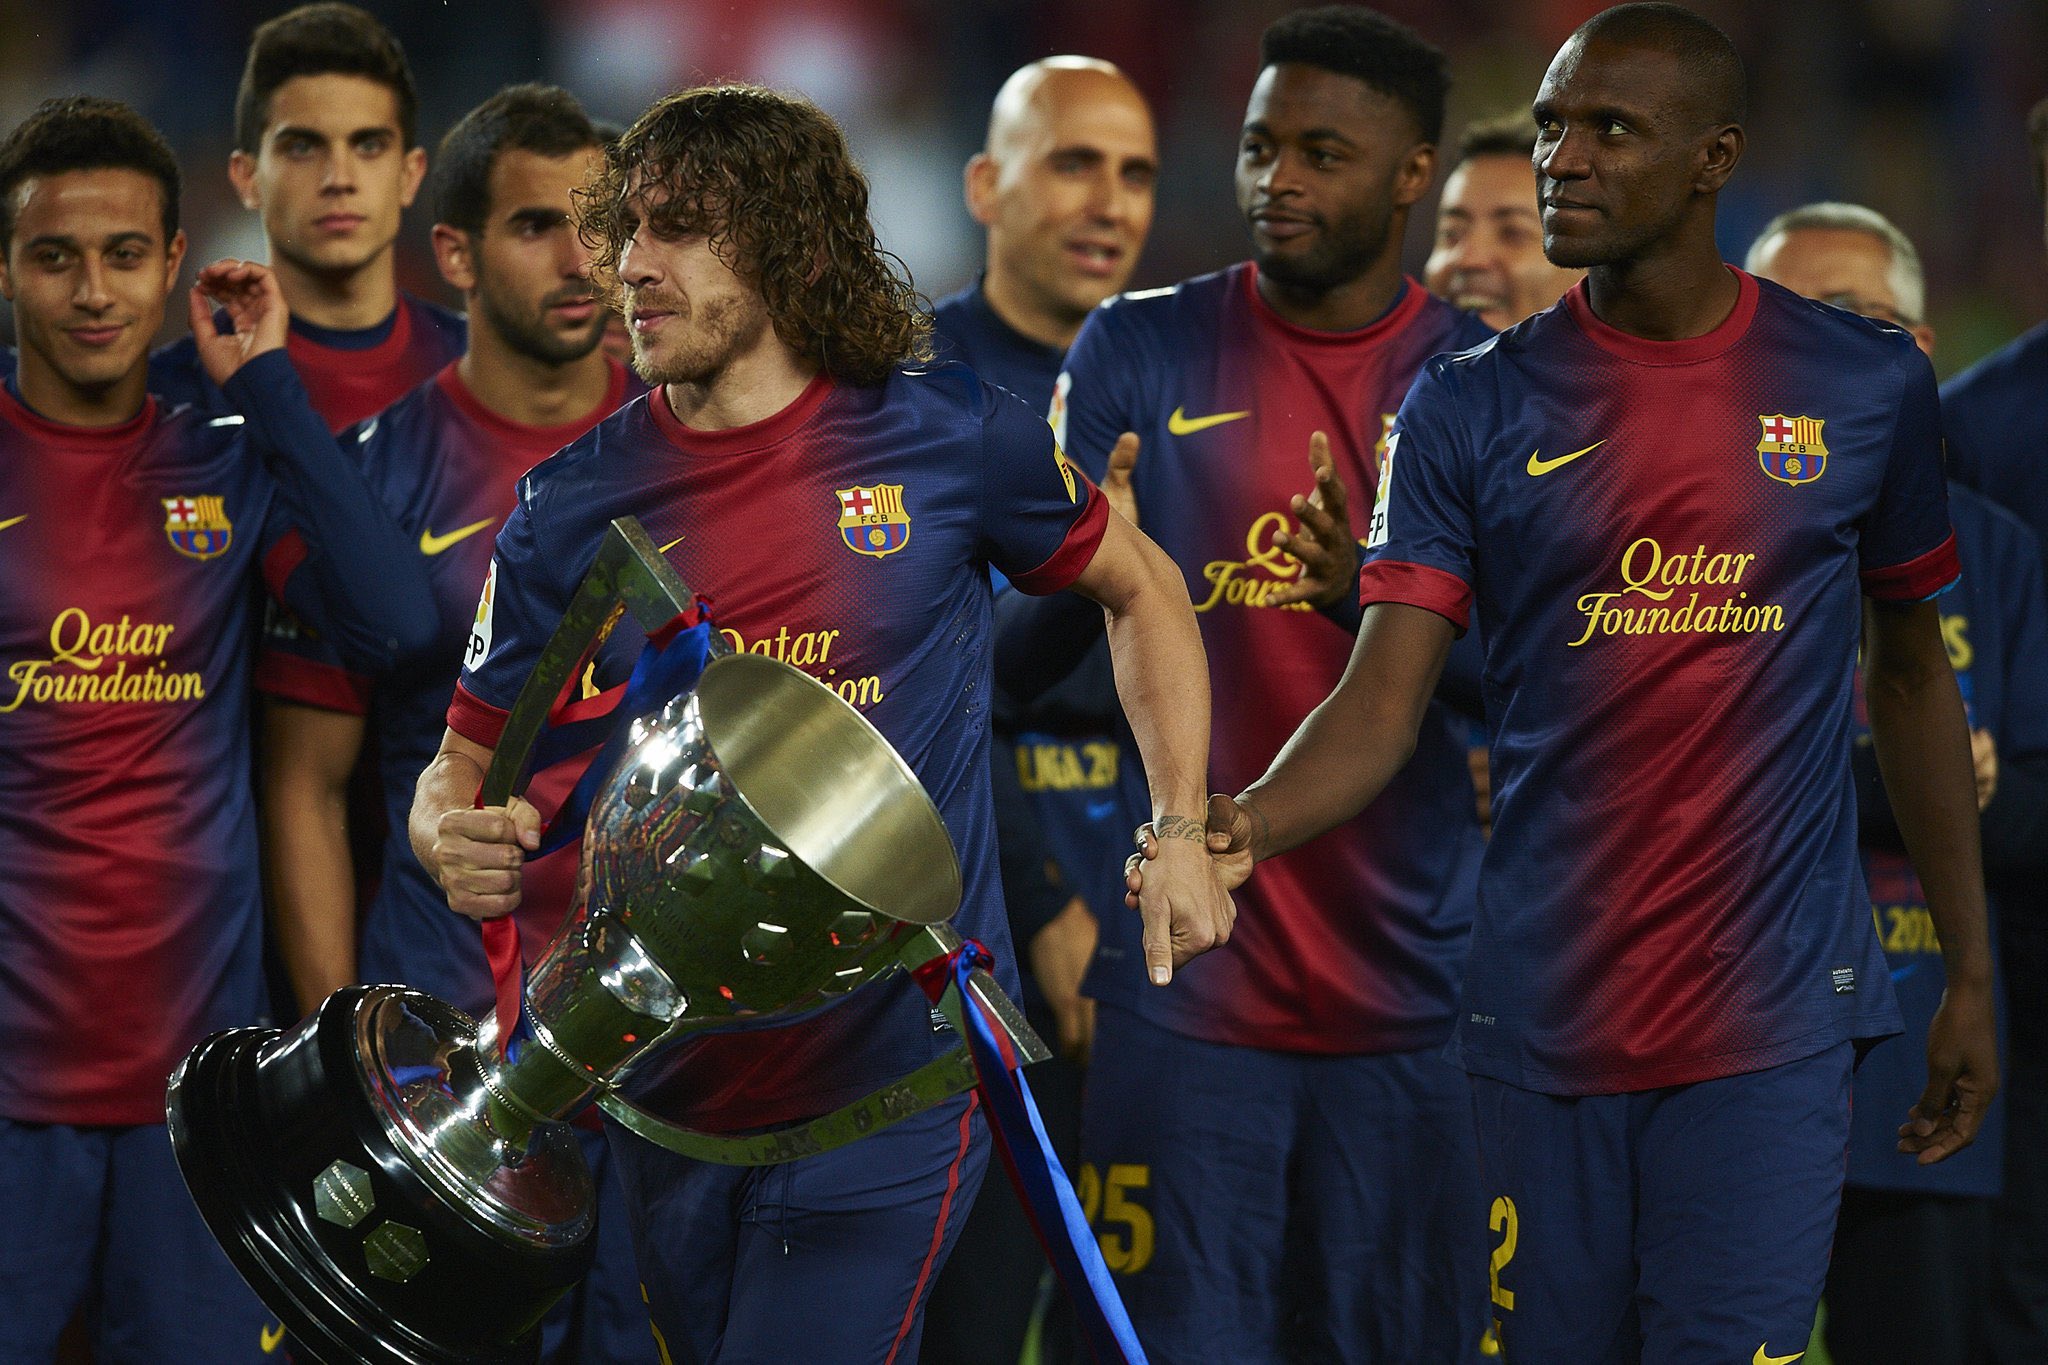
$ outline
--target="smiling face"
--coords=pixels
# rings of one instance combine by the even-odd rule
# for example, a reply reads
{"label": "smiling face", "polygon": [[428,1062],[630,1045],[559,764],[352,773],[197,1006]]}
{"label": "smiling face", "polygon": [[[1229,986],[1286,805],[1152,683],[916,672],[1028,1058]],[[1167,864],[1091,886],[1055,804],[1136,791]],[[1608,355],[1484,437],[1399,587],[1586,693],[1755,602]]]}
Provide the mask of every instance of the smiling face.
{"label": "smiling face", "polygon": [[1045,71],[1011,110],[999,104],[988,151],[969,164],[967,188],[970,211],[989,231],[990,290],[1072,333],[1089,311],[1127,285],[1152,224],[1157,155],[1151,116],[1142,98],[1123,76],[1086,67]]}
{"label": "smiling face", "polygon": [[389,87],[361,75],[321,74],[288,79],[273,92],[257,154],[237,151],[230,160],[230,175],[245,206],[261,213],[265,233],[278,257],[310,275],[347,275],[386,255],[398,233],[403,209],[413,202],[425,170],[424,152],[404,147],[396,97]]}
{"label": "smiling face", "polygon": [[50,381],[83,396],[140,379],[186,246],[182,231],[164,241],[162,188],[153,176],[131,169],[93,169],[27,178],[15,190],[13,237],[8,241],[0,291],[14,306],[25,390]]}
{"label": "smiling face", "polygon": [[1586,268],[1632,261],[1667,239],[1703,207],[1711,217],[1711,196],[1724,184],[1740,150],[1740,130],[1714,124],[1702,108],[1700,92],[1679,55],[1650,45],[1631,45],[1574,37],[1560,50],[1543,79],[1533,110],[1538,129],[1534,158],[1546,256],[1557,266]]}
{"label": "smiling face", "polygon": [[1501,330],[1555,303],[1580,277],[1581,272],[1553,265],[1544,255],[1534,176],[1528,159],[1516,154],[1486,153],[1468,157],[1448,177],[1440,203],[1435,245],[1424,271],[1426,287],[1458,308],[1475,312],[1489,325]]}
{"label": "smiling face", "polygon": [[1396,226],[1427,186],[1434,167],[1434,149],[1422,141],[1404,105],[1355,78],[1300,63],[1279,63],[1262,70],[1248,104],[1236,169],[1237,198],[1251,230],[1254,258],[1260,270],[1286,286],[1322,293],[1359,278],[1389,249],[1398,249]]}

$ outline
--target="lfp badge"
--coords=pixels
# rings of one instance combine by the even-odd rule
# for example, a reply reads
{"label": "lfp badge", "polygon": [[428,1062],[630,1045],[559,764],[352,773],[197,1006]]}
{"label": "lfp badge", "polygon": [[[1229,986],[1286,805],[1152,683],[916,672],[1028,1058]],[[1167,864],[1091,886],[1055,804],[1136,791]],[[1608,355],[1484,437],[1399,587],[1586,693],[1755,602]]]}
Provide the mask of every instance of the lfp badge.
{"label": "lfp badge", "polygon": [[1828,451],[1822,440],[1823,419],[1779,414],[1759,416],[1763,435],[1757,447],[1761,468],[1770,478],[1794,486],[1817,480],[1825,470]]}
{"label": "lfp badge", "polygon": [[171,544],[179,553],[198,560],[208,560],[224,553],[232,543],[232,525],[224,510],[224,497],[217,495],[160,498],[166,514],[165,533]]}
{"label": "lfp badge", "polygon": [[846,545],[857,553],[880,558],[903,548],[910,536],[910,518],[903,504],[904,485],[880,485],[837,490],[840,512],[838,525]]}

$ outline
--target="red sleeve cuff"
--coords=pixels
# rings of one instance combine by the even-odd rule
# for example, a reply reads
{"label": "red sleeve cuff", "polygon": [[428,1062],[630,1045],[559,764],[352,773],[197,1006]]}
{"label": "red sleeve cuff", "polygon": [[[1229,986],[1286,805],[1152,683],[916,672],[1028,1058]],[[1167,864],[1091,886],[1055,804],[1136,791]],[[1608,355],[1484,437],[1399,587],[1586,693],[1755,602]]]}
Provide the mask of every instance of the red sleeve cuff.
{"label": "red sleeve cuff", "polygon": [[1885,601],[1916,602],[1932,597],[1954,582],[1961,575],[1955,539],[1952,531],[1942,543],[1923,554],[1899,564],[1861,571],[1862,591],[1872,598]]}
{"label": "red sleeve cuff", "polygon": [[1090,482],[1088,500],[1060,546],[1043,563],[1023,574],[1010,576],[1010,582],[1021,590],[1032,595],[1047,595],[1067,588],[1081,575],[1096,554],[1106,530],[1109,510],[1104,495]]}
{"label": "red sleeve cuff", "polygon": [[496,749],[509,714],[508,710],[493,706],[470,693],[458,682],[446,716],[447,724],[455,733],[487,748]]}
{"label": "red sleeve cuff", "polygon": [[285,532],[264,555],[261,562],[261,572],[266,585],[274,597],[283,602],[285,586],[293,574],[308,556],[309,548],[301,533],[295,528]]}
{"label": "red sleeve cuff", "polygon": [[1377,560],[1365,564],[1361,569],[1359,599],[1362,607],[1378,602],[1395,602],[1422,608],[1444,616],[1462,633],[1468,628],[1471,587],[1455,574],[1429,566],[1399,561]]}
{"label": "red sleeve cuff", "polygon": [[272,698],[357,716],[368,714],[372,687],[371,680],[331,664],[318,662],[275,650],[266,649],[259,652],[254,671],[254,684],[259,691]]}

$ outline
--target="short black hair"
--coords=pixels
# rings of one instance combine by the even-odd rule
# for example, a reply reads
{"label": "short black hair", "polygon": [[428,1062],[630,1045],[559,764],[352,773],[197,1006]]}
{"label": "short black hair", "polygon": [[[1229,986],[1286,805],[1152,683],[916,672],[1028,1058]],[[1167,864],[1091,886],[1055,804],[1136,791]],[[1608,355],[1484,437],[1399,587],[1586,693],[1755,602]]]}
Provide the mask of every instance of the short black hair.
{"label": "short black hair", "polygon": [[2033,172],[2038,192],[2048,195],[2048,98],[2044,98],[2031,109],[2027,122],[2027,130],[2033,154]]}
{"label": "short black hair", "polygon": [[522,150],[553,158],[607,143],[573,95],[558,86],[530,83],[504,87],[462,118],[444,137],[436,153],[433,198],[435,221],[472,233],[482,230],[491,212],[490,177],[498,157],[506,151]]}
{"label": "short black hair", "polygon": [[1598,40],[1624,46],[1650,47],[1676,57],[1690,76],[1697,78],[1695,93],[1706,121],[1717,124],[1740,123],[1747,115],[1747,77],[1739,52],[1725,31],[1696,11],[1665,0],[1648,0],[1611,7],[1583,23],[1572,37],[1583,42]]}
{"label": "short black hair", "polygon": [[236,97],[235,132],[237,149],[255,155],[269,119],[271,97],[281,85],[297,77],[333,74],[361,76],[389,88],[395,99],[402,138],[407,150],[417,145],[417,92],[407,58],[395,37],[371,14],[351,4],[327,2],[302,5],[255,28]]}
{"label": "short black hair", "polygon": [[161,189],[163,238],[166,248],[178,230],[181,176],[175,155],[162,134],[133,108],[119,101],[89,96],[74,96],[45,100],[0,143],[0,251],[10,246],[15,226],[15,199],[22,182],[32,177],[101,169],[131,169],[156,179]]}
{"label": "short black hair", "polygon": [[1528,111],[1512,111],[1473,120],[1467,124],[1459,138],[1455,166],[1478,156],[1513,156],[1525,160],[1532,159],[1539,130]]}
{"label": "short black hair", "polygon": [[1446,55],[1410,28],[1371,9],[1354,5],[1330,5],[1288,14],[1264,29],[1260,49],[1261,69],[1283,63],[1301,63],[1354,78],[1406,107],[1424,140],[1434,145],[1441,137],[1449,79]]}

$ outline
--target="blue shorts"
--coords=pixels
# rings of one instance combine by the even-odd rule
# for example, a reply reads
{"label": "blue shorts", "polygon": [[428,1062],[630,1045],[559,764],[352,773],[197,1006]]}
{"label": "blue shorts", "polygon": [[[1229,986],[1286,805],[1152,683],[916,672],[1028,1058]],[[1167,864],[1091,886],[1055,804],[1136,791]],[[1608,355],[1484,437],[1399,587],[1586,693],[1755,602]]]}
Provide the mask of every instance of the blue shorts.
{"label": "blue shorts", "polygon": [[1807,1346],[1828,1265],[1846,1167],[1854,1045],[1845,1041],[1817,1055],[1764,1070],[1651,1091],[1572,1097],[1530,1092],[1483,1076],[1472,1079],[1492,1237],[1492,1303],[1499,1342],[1510,1365],[1694,1365],[1765,1365],[1796,1360]]}
{"label": "blue shorts", "polygon": [[0,1118],[0,1200],[10,1233],[0,1240],[0,1362],[46,1362],[55,1358],[58,1338],[76,1309],[85,1307],[96,1365],[161,1365],[172,1361],[228,1365],[283,1361],[282,1333],[233,1268],[206,1227],[178,1172],[167,1131],[163,1125],[87,1127],[25,1123]]}
{"label": "blue shorts", "polygon": [[663,1360],[671,1365],[784,1365],[799,1361],[830,1361],[837,1365],[907,1365],[918,1358],[925,1298],[964,1222],[989,1161],[990,1139],[973,1097],[963,1095],[844,1147],[781,1165],[753,1168],[710,1165],[671,1153],[607,1122],[623,1184],[640,1275]]}
{"label": "blue shorts", "polygon": [[1457,1365],[1478,1359],[1486,1316],[1484,1215],[1467,1077],[1434,1051],[1342,1056],[1295,1054],[1217,1044],[1176,1034],[1125,1010],[1102,1006],[1084,1099],[1080,1195],[1146,1351],[1154,1362],[1372,1361],[1419,1365]]}

